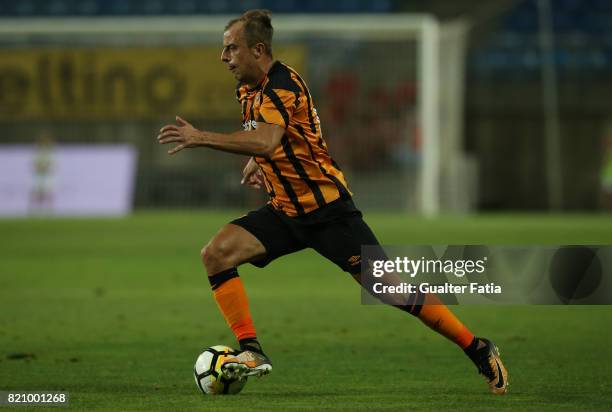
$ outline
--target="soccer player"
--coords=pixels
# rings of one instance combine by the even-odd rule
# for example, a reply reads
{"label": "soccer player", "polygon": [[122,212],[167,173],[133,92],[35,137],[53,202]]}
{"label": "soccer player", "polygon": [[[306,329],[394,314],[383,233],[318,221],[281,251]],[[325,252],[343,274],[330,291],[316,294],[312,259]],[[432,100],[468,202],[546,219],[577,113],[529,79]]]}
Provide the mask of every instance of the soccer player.
{"label": "soccer player", "polygon": [[[242,352],[222,365],[223,374],[229,378],[268,374],[272,369],[272,364],[258,340],[245,291],[237,267],[248,262],[262,268],[276,258],[310,247],[352,275],[359,283],[361,245],[379,245],[378,241],[354,204],[343,173],[328,152],[312,97],[304,80],[295,70],[272,57],[272,29],[269,11],[252,9],[228,23],[224,32],[221,59],[239,82],[236,93],[242,112],[244,130],[228,134],[198,130],[177,115],[175,125],[166,125],[161,130],[157,140],[162,144],[177,144],[167,152],[172,155],[186,148],[205,147],[251,157],[243,171],[242,183],[258,188],[265,186],[270,198],[268,204],[223,226],[202,250],[201,255],[218,307],[238,340]],[[434,294],[414,294],[407,304],[397,306],[458,345],[474,363],[487,380],[490,392],[503,395],[507,389],[508,377],[495,345],[487,339],[475,337]]]}

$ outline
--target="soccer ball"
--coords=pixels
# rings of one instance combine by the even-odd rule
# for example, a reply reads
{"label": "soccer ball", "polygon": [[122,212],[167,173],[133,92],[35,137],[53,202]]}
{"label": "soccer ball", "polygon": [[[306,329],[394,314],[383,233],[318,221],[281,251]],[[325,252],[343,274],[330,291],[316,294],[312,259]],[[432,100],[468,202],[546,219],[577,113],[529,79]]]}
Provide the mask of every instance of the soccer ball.
{"label": "soccer ball", "polygon": [[194,368],[194,376],[196,384],[203,393],[213,395],[237,394],[242,390],[246,383],[247,379],[246,377],[240,380],[234,379],[226,379],[221,372],[221,366],[227,358],[231,358],[238,353],[234,350],[226,345],[216,345],[207,349],[198,356]]}

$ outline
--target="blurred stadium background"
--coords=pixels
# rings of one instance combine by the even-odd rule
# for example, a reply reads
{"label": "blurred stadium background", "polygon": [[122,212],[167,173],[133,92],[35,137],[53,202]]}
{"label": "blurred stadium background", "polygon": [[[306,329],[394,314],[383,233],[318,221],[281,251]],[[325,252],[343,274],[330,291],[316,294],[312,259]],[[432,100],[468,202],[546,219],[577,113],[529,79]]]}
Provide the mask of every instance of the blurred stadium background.
{"label": "blurred stadium background", "polygon": [[[289,1],[285,0],[201,1],[187,0],[0,0],[0,121],[2,128],[0,155],[7,170],[17,148],[30,150],[28,169],[3,171],[0,189],[3,215],[30,213],[36,176],[61,169],[51,155],[67,145],[94,153],[109,144],[132,148],[131,157],[93,157],[87,161],[96,174],[109,174],[111,193],[120,192],[120,214],[131,208],[246,208],[261,204],[264,195],[238,186],[244,158],[207,150],[190,150],[170,159],[154,139],[160,125],[171,122],[178,113],[205,130],[229,131],[241,128],[240,111],[233,94],[234,80],[219,60],[224,23],[248,8],[272,9],[276,31],[275,55],[299,70],[310,85],[330,149],[346,173],[362,208],[435,214],[489,211],[595,211],[612,207],[612,2],[605,0],[400,1],[396,0]],[[84,163],[64,170],[72,181],[53,181],[56,198],[75,189],[87,175]],[[90,179],[88,185],[101,187],[105,183]]]}
{"label": "blurred stadium background", "polygon": [[[517,411],[610,410],[612,337],[610,306],[453,306],[466,325],[499,343],[511,375],[511,395],[492,401],[468,359],[458,359],[456,348],[399,311],[359,304],[359,288],[328,261],[307,250],[276,261],[261,271],[247,264],[240,267],[261,337],[279,372],[247,386],[244,395],[230,399],[202,398],[193,384],[192,369],[195,356],[208,344],[236,344],[216,307],[197,253],[225,221],[265,202],[265,194],[238,185],[246,158],[200,148],[169,157],[155,139],[159,128],[180,114],[200,128],[229,132],[241,128],[240,111],[234,97],[235,81],[219,61],[224,23],[250,7],[272,9],[276,56],[296,68],[309,83],[330,149],[342,167],[371,227],[385,244],[612,245],[612,220],[605,213],[612,205],[612,0],[340,0],[336,1],[258,0],[0,0],[0,361],[0,390],[68,391],[75,410],[418,410]],[[130,215],[122,219],[45,219],[49,215]]]}

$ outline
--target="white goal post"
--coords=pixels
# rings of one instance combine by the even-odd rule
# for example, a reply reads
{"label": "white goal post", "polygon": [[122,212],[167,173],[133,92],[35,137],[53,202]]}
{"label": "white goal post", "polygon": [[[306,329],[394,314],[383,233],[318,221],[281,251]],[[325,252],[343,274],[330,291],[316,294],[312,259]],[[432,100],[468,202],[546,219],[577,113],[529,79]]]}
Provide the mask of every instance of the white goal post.
{"label": "white goal post", "polygon": [[[455,174],[458,170],[449,166],[461,154],[464,68],[465,26],[459,23],[446,26],[430,15],[413,14],[373,15],[358,14],[310,15],[290,15],[274,14],[275,39],[291,41],[292,37],[306,35],[310,38],[334,36],[338,38],[375,40],[379,41],[409,39],[417,42],[416,80],[418,85],[416,98],[418,107],[416,113],[422,142],[419,172],[416,178],[418,189],[412,192],[412,201],[418,211],[427,216],[435,216],[442,210],[456,210],[451,200],[446,206],[442,205],[443,174]],[[161,39],[175,38],[178,43],[187,36],[199,38],[210,37],[221,41],[221,34],[226,23],[234,16],[217,15],[190,17],[177,16],[161,17],[121,17],[0,19],[0,38],[3,43],[27,44],[29,38],[50,35],[55,37],[96,36],[104,37],[109,44],[121,44],[129,36],[144,45],[153,44]],[[443,43],[450,41],[453,47],[445,47]],[[456,183],[458,178],[449,180]]]}

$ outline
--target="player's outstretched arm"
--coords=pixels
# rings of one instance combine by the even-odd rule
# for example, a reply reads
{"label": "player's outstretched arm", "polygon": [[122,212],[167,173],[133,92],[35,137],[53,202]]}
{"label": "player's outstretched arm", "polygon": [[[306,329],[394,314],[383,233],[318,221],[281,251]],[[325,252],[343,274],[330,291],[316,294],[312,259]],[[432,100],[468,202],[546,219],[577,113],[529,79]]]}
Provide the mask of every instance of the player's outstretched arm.
{"label": "player's outstretched arm", "polygon": [[233,153],[254,156],[269,157],[280,144],[281,139],[285,131],[281,126],[259,122],[257,129],[249,131],[242,131],[226,134],[198,130],[189,123],[176,115],[176,125],[167,125],[162,127],[157,138],[160,144],[178,143],[177,145],[168,151],[168,154],[173,155],[185,148],[192,148],[202,146]]}

